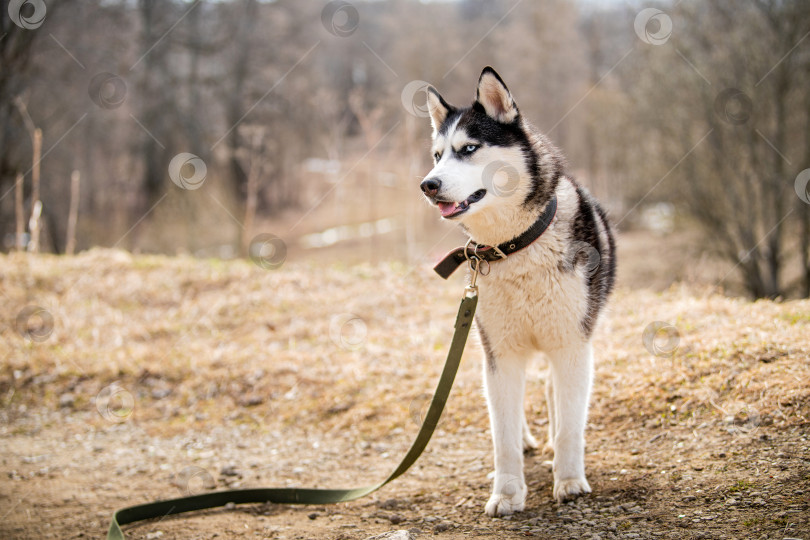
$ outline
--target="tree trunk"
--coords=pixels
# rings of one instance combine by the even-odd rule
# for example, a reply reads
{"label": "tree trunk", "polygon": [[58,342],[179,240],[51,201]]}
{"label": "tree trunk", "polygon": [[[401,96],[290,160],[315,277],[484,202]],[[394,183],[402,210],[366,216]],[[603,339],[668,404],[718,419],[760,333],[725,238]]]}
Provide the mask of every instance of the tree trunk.
{"label": "tree trunk", "polygon": [[71,188],[69,214],[68,218],[66,239],[65,252],[66,255],[73,255],[75,251],[76,239],[76,230],[78,215],[80,179],[80,174],[78,170],[74,170],[71,175]]}
{"label": "tree trunk", "polygon": [[36,128],[33,133],[33,156],[32,179],[32,214],[29,222],[30,236],[30,240],[28,246],[28,251],[34,253],[38,253],[40,248],[41,213],[42,209],[42,205],[40,199],[40,169],[42,138],[42,129]]}
{"label": "tree trunk", "polygon": [[[134,205],[135,213],[131,218],[132,223],[138,223],[157,201],[164,184],[168,162],[164,163],[164,152],[153,137],[161,138],[165,131],[163,128],[164,118],[170,106],[164,101],[163,92],[157,91],[164,68],[158,58],[160,47],[154,46],[160,35],[155,31],[154,22],[160,18],[156,8],[161,4],[152,0],[140,0],[140,12],[142,23],[141,50],[143,55],[143,65],[137,68],[143,72],[140,84],[140,92],[142,96],[161,96],[156,101],[145,98],[139,112],[139,119],[151,132],[153,136],[145,136],[142,148],[143,178],[138,204]],[[130,246],[138,243],[130,235],[129,242]]]}
{"label": "tree trunk", "polygon": [[[241,247],[243,257],[249,255],[249,247],[252,236],[253,225],[255,218],[257,206],[258,182],[261,171],[261,167],[254,162],[259,159],[252,155],[252,161],[248,175],[245,212],[242,230]],[[254,150],[259,152],[262,150]]]}
{"label": "tree trunk", "polygon": [[[782,294],[780,279],[782,255],[782,238],[785,214],[785,184],[784,179],[786,175],[785,160],[778,154],[774,155],[773,179],[767,187],[772,194],[773,216],[775,223],[768,233],[766,259],[768,271],[768,296],[773,298]],[[783,62],[778,69],[774,99],[776,110],[774,145],[779,152],[787,152],[786,121],[786,104],[791,85],[790,76],[790,62]]]}
{"label": "tree trunk", "polygon": [[[802,282],[801,285],[801,295],[806,298],[810,298],[810,201],[805,201],[797,195],[796,206],[801,224],[800,243],[800,255]],[[810,164],[810,93],[805,93],[805,141],[804,164]],[[804,187],[806,194],[809,190],[809,185]]]}
{"label": "tree trunk", "polygon": [[232,89],[229,93],[227,109],[227,120],[228,126],[231,130],[226,138],[229,152],[229,162],[234,192],[238,201],[244,200],[246,195],[248,176],[238,158],[237,152],[241,145],[238,124],[243,121],[244,110],[243,103],[245,96],[245,82],[248,76],[248,66],[250,51],[250,38],[257,15],[257,9],[256,0],[244,0],[244,11],[236,33],[236,47],[237,55],[233,65],[231,77],[233,84]]}
{"label": "tree trunk", "polygon": [[21,173],[17,173],[14,189],[15,193],[15,205],[16,233],[15,244],[16,250],[21,251],[25,250],[24,236],[25,232],[24,211],[24,177]]}
{"label": "tree trunk", "polygon": [[800,215],[801,224],[800,243],[802,279],[801,292],[802,297],[810,299],[810,205],[799,199],[797,204]]}

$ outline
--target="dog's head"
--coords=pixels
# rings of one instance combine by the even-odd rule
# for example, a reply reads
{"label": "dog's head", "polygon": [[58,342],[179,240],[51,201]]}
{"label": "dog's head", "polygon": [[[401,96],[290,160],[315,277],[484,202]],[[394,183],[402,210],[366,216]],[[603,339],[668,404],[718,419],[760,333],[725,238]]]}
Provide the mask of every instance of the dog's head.
{"label": "dog's head", "polygon": [[518,109],[510,92],[501,78],[491,67],[485,67],[479,78],[475,100],[469,108],[457,108],[447,103],[433,87],[427,88],[428,108],[433,129],[433,149],[434,167],[425,177],[420,186],[427,199],[439,209],[443,218],[455,220],[466,226],[476,221],[492,221],[494,216],[510,208],[515,209],[525,203],[532,188],[531,161],[531,145]]}

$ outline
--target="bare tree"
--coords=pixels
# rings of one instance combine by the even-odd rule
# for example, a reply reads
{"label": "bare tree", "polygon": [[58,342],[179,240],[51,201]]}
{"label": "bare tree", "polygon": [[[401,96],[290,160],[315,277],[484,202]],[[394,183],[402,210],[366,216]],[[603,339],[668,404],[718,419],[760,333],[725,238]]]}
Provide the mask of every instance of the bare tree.
{"label": "bare tree", "polygon": [[[810,203],[798,197],[795,202],[797,212],[801,225],[799,240],[799,247],[801,270],[801,293],[803,297],[810,298]],[[810,93],[805,92],[804,112],[805,120],[805,134],[804,139],[805,145],[804,154],[802,162],[805,164],[810,164]],[[805,188],[806,192],[810,187],[810,185]]]}
{"label": "bare tree", "polygon": [[260,181],[267,173],[270,168],[270,161],[266,143],[266,130],[260,126],[251,126],[249,130],[243,129],[243,131],[250,131],[249,144],[242,147],[237,151],[237,157],[241,159],[240,166],[245,170],[247,175],[245,204],[244,209],[244,216],[239,243],[242,255],[246,256],[249,251],[249,245],[252,238],[258,203]]}
{"label": "bare tree", "polygon": [[65,255],[72,255],[75,253],[76,239],[76,229],[78,218],[80,187],[80,174],[78,170],[74,170],[71,174],[71,182],[70,205],[67,228],[67,234],[65,248]]}
{"label": "bare tree", "polygon": [[25,249],[25,241],[24,237],[25,233],[24,204],[24,176],[20,173],[18,173],[14,184],[15,198],[15,247],[17,251],[21,251]]}
{"label": "bare tree", "polygon": [[245,197],[247,193],[248,174],[243,167],[237,155],[239,149],[241,145],[240,130],[236,128],[242,120],[247,110],[244,104],[247,84],[250,74],[250,57],[252,50],[250,43],[254,26],[257,19],[257,0],[242,0],[239,4],[239,11],[238,22],[235,29],[235,56],[232,62],[229,77],[230,87],[227,93],[226,120],[230,130],[226,139],[229,155],[229,168],[236,195],[241,199]]}
{"label": "bare tree", "polygon": [[24,121],[31,140],[32,150],[32,164],[31,168],[32,178],[31,184],[32,212],[29,221],[30,238],[28,245],[28,251],[38,254],[40,247],[40,237],[42,205],[40,191],[40,185],[42,138],[42,130],[35,125],[28,112],[27,107],[22,99],[18,96],[15,100],[18,109]]}
{"label": "bare tree", "polygon": [[[699,221],[716,250],[738,270],[748,292],[755,297],[777,297],[785,294],[784,265],[790,254],[786,250],[787,232],[798,225],[794,211],[792,184],[785,180],[795,173],[789,156],[799,154],[797,131],[802,125],[788,114],[790,103],[796,103],[807,81],[806,69],[798,69],[798,56],[790,52],[810,27],[810,14],[805,4],[761,1],[732,5],[718,2],[678,5],[672,16],[685,20],[677,44],[647,48],[642,69],[637,70],[635,120],[649,125],[648,138],[659,141],[658,150],[644,156],[653,165],[653,177],[671,178],[670,196],[684,202],[684,208]],[[750,40],[752,33],[760,37]]]}

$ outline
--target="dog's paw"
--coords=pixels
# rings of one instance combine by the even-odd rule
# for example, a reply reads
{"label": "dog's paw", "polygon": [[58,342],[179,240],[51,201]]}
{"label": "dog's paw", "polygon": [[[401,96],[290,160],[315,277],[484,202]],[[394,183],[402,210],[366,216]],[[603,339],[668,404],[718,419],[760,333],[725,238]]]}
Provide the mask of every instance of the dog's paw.
{"label": "dog's paw", "polygon": [[535,437],[531,435],[528,431],[523,431],[523,452],[529,452],[535,450],[539,448],[539,444]]}
{"label": "dog's paw", "polygon": [[500,493],[493,493],[489,499],[485,507],[485,513],[490,517],[498,517],[510,515],[516,512],[524,511],[527,493],[527,489],[524,485],[520,493],[511,495]]}
{"label": "dog's paw", "polygon": [[579,495],[592,492],[587,480],[583,477],[580,478],[573,478],[558,480],[554,482],[553,493],[554,498],[559,502],[563,502],[570,499],[574,498]]}

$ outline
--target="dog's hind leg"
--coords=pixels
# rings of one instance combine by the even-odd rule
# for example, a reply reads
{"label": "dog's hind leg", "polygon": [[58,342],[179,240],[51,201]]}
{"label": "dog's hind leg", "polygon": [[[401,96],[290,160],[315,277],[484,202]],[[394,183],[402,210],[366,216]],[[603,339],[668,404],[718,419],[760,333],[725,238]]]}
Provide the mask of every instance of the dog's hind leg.
{"label": "dog's hind leg", "polygon": [[592,384],[593,368],[592,348],[589,342],[551,353],[551,372],[553,384],[552,394],[555,412],[553,473],[554,479],[553,496],[559,501],[591,491],[585,476],[584,465],[584,432],[586,423],[588,402]]}
{"label": "dog's hind leg", "polygon": [[539,443],[532,434],[526,417],[524,412],[523,423],[523,448],[524,452],[525,452],[537,449],[539,447]]}
{"label": "dog's hind leg", "polygon": [[554,439],[556,420],[554,396],[553,383],[550,366],[545,381],[545,393],[548,412],[548,438],[544,449],[552,453],[554,449]]}
{"label": "dog's hind leg", "polygon": [[523,474],[523,454],[525,370],[525,362],[517,357],[499,356],[495,359],[489,351],[488,357],[484,367],[486,392],[494,447],[495,472],[492,494],[485,508],[486,514],[493,517],[507,515],[524,510],[527,490]]}

